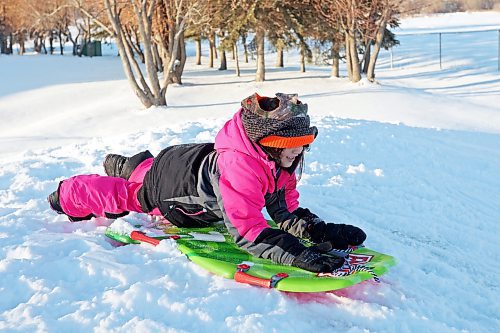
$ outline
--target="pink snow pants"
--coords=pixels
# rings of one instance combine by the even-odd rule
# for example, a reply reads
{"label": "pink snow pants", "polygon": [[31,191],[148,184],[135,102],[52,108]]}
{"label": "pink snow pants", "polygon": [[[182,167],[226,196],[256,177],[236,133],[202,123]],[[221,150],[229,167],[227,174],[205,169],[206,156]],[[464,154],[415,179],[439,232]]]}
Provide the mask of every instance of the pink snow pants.
{"label": "pink snow pants", "polygon": [[[106,212],[117,214],[126,211],[143,212],[137,197],[138,192],[142,186],[143,180],[146,173],[151,167],[153,162],[153,157],[143,161],[133,172],[128,180],[121,178],[96,175],[97,174],[75,176],[63,181],[59,189],[59,198],[61,207],[67,215],[75,217],[84,217],[90,214],[100,217],[104,217]],[[155,215],[160,214],[156,208]]]}

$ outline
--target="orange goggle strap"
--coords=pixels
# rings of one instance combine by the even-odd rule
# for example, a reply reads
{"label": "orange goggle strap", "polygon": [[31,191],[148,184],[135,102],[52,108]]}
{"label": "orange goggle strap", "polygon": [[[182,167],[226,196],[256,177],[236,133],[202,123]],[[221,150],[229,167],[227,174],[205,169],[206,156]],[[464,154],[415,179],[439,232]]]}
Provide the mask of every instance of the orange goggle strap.
{"label": "orange goggle strap", "polygon": [[315,139],[315,135],[311,134],[297,137],[286,137],[274,135],[268,136],[264,138],[259,141],[260,144],[267,147],[280,148],[292,148],[307,145],[312,143]]}

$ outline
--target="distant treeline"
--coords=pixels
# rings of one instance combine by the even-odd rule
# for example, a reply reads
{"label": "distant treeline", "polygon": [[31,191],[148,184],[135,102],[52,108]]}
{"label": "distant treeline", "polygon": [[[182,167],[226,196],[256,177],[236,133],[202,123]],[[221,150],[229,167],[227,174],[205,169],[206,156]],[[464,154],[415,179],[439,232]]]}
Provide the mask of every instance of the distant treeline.
{"label": "distant treeline", "polygon": [[478,11],[491,10],[500,11],[500,0],[404,0],[402,3],[402,12],[406,15],[425,14],[458,12],[467,11]]}

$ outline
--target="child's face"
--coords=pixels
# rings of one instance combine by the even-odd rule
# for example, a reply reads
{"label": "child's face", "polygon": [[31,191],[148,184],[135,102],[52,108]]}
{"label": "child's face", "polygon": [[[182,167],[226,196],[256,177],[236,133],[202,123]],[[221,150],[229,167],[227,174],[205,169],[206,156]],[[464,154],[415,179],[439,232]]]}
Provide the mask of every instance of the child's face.
{"label": "child's face", "polygon": [[299,155],[301,154],[303,150],[303,146],[299,146],[299,147],[290,148],[286,148],[281,152],[280,157],[280,166],[286,168],[290,167],[293,163],[295,159]]}

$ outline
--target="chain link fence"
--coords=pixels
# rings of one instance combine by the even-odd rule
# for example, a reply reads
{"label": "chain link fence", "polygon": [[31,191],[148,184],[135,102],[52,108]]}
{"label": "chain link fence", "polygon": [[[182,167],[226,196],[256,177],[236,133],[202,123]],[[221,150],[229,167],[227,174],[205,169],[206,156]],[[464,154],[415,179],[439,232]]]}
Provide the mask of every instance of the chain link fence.
{"label": "chain link fence", "polygon": [[380,54],[380,62],[376,67],[405,68],[432,66],[437,66],[441,69],[446,69],[456,67],[464,67],[481,68],[487,71],[500,71],[500,29],[490,29],[492,30],[470,31],[454,31],[423,33],[396,33],[396,38],[401,44],[388,50],[383,50]]}

